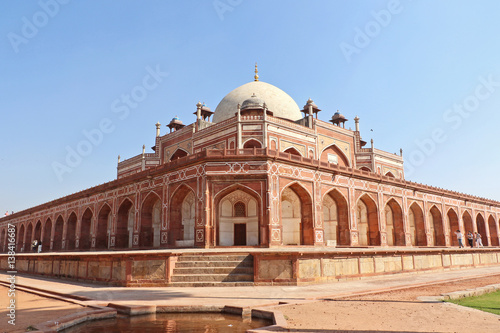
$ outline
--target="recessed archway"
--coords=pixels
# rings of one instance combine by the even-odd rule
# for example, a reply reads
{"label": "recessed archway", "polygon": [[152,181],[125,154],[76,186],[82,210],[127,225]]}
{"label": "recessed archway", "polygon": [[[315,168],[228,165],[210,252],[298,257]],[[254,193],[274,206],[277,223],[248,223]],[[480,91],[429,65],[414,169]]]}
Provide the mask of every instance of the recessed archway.
{"label": "recessed archway", "polygon": [[25,239],[24,241],[25,231],[25,227],[23,223],[19,229],[17,240],[17,249],[16,247],[17,252],[23,252],[25,251],[24,247]]}
{"label": "recessed archway", "polygon": [[159,247],[160,245],[161,212],[161,199],[156,193],[152,192],[148,194],[142,205],[141,212],[139,243],[139,247]]}
{"label": "recessed archway", "polygon": [[170,159],[170,161],[173,161],[182,157],[184,157],[188,155],[188,152],[180,148],[178,148],[172,155]]}
{"label": "recessed archway", "polygon": [[347,202],[345,198],[337,189],[333,189],[324,196],[323,203],[323,216],[324,238],[325,242],[334,241],[339,245],[350,245],[350,232],[348,220],[348,213]]}
{"label": "recessed archway", "polygon": [[489,231],[490,232],[491,246],[498,246],[500,245],[499,243],[498,232],[494,217],[491,214],[488,219]]}
{"label": "recessed archway", "polygon": [[77,221],[77,217],[75,212],[72,212],[69,217],[67,222],[66,233],[66,237],[65,246],[66,250],[74,250],[76,247],[76,235]]}
{"label": "recessed archway", "polygon": [[375,202],[368,194],[365,194],[360,197],[357,204],[356,215],[359,235],[358,239],[359,245],[364,245],[377,246],[381,244],[378,216],[378,211],[377,206]]}
{"label": "recessed archway", "polygon": [[281,218],[283,229],[283,245],[314,245],[314,240],[313,217],[312,204],[312,200],[310,195],[306,189],[297,183],[293,183],[284,189],[281,194]]}
{"label": "recessed archway", "polygon": [[464,233],[466,234],[469,232],[474,232],[473,224],[471,215],[470,214],[468,211],[464,211],[463,215],[462,216],[464,227]]}
{"label": "recessed archway", "polygon": [[387,245],[392,246],[405,246],[406,242],[402,215],[402,210],[400,206],[395,199],[391,198],[387,203],[384,212],[385,219],[386,225],[387,241]]}
{"label": "recessed archway", "polygon": [[50,251],[51,234],[52,228],[52,223],[50,218],[48,218],[45,223],[43,228],[42,239],[42,250],[46,252]]}
{"label": "recessed archway", "polygon": [[219,246],[255,246],[259,245],[259,204],[257,198],[243,188],[234,188],[229,193],[226,191],[221,194],[217,209],[218,214],[217,225],[218,235],[217,240]]}
{"label": "recessed archway", "polygon": [[324,162],[328,162],[334,164],[336,164],[340,166],[349,167],[350,164],[348,159],[344,153],[335,145],[331,145],[327,147],[321,152],[320,160]]}
{"label": "recessed archway", "polygon": [[95,249],[109,249],[109,241],[111,230],[112,215],[111,214],[111,208],[106,202],[101,208],[98,214],[97,221],[96,234],[96,238]]}
{"label": "recessed archway", "polygon": [[53,245],[53,251],[60,251],[62,248],[63,231],[64,223],[63,216],[59,215],[56,220],[54,228]]}
{"label": "recessed archway", "polygon": [[476,224],[478,232],[481,236],[482,243],[484,246],[488,246],[489,245],[486,231],[486,224],[484,218],[481,213],[478,213],[476,217]]}
{"label": "recessed archway", "polygon": [[117,219],[115,238],[115,248],[128,248],[132,246],[132,239],[131,235],[133,231],[134,222],[135,218],[135,211],[132,203],[127,197],[121,204],[118,210]]}
{"label": "recessed archway", "polygon": [[302,156],[302,155],[296,148],[292,147],[288,148],[283,152],[291,154],[292,155]]}
{"label": "recessed archway", "polygon": [[427,246],[427,240],[425,228],[423,211],[419,205],[415,201],[410,207],[408,214],[412,244],[412,245],[417,246]]}
{"label": "recessed archway", "polygon": [[79,249],[90,249],[91,247],[91,230],[92,220],[93,214],[89,207],[84,212],[81,219],[80,235],[79,240]]}
{"label": "recessed archway", "polygon": [[194,191],[188,186],[182,183],[170,197],[169,210],[169,220],[168,245],[175,247],[193,247],[194,245],[195,223],[194,225],[196,209]]}
{"label": "recessed archway", "polygon": [[261,148],[262,146],[262,145],[259,141],[254,139],[250,139],[244,143],[243,148]]}
{"label": "recessed archway", "polygon": [[[458,216],[454,209],[450,208],[447,213],[447,219],[449,227],[450,232],[448,236],[450,237],[452,247],[453,246],[459,246],[458,241],[455,232],[460,230],[459,226],[458,217]],[[463,241],[465,240],[464,238]]]}
{"label": "recessed archway", "polygon": [[24,251],[27,252],[32,252],[33,230],[33,225],[30,221],[26,229],[26,232],[24,244]]}
{"label": "recessed archway", "polygon": [[34,230],[34,240],[41,241],[42,239],[42,225],[40,220],[39,219],[36,223]]}
{"label": "recessed archway", "polygon": [[442,217],[441,213],[438,208],[434,204],[431,208],[428,215],[430,223],[431,231],[432,236],[433,234],[433,246],[445,246],[445,241],[444,226]]}
{"label": "recessed archway", "polygon": [[3,228],[0,235],[0,252],[8,252],[5,250],[6,246],[6,239],[7,237],[6,228]]}

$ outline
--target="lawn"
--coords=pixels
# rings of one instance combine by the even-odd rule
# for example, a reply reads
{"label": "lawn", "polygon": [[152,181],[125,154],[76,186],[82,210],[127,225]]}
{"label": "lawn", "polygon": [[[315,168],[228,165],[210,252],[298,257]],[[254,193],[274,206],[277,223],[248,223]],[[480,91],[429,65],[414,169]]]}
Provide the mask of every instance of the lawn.
{"label": "lawn", "polygon": [[449,302],[463,306],[465,306],[492,313],[500,315],[500,290],[495,292],[486,294],[480,296],[463,298],[455,300],[449,300]]}

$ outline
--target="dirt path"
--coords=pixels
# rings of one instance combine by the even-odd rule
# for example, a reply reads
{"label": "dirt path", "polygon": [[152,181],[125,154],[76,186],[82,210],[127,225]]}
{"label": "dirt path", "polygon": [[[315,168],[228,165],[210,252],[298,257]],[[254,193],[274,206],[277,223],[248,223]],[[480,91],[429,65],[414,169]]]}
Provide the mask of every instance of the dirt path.
{"label": "dirt path", "polygon": [[401,332],[463,332],[500,333],[500,316],[460,307],[447,303],[424,303],[417,300],[417,296],[433,296],[449,292],[470,289],[500,282],[500,276],[489,277],[395,291],[328,301],[312,302],[296,305],[289,305],[279,307],[287,319],[290,328],[295,332],[317,332],[321,330],[332,332],[339,330]]}
{"label": "dirt path", "polygon": [[7,321],[10,319],[4,315],[4,314],[9,302],[8,292],[8,288],[0,285],[0,312],[2,315],[0,319],[0,332],[24,332],[28,326],[33,325],[78,312],[85,308],[81,306],[66,302],[43,297],[36,295],[20,291],[16,291],[16,317],[15,326],[10,325]]}

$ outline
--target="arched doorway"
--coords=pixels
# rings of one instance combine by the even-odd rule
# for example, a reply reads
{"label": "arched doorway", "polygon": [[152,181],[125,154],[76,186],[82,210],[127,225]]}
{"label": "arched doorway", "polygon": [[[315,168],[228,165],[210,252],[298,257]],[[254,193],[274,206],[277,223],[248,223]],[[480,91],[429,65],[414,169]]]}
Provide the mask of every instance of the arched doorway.
{"label": "arched doorway", "polygon": [[16,247],[17,252],[24,252],[25,250],[24,244],[25,242],[24,238],[25,234],[25,229],[24,225],[21,225],[21,227],[19,229],[17,240],[17,249]]}
{"label": "arched doorway", "polygon": [[161,212],[161,201],[159,196],[154,193],[150,193],[146,198],[142,204],[140,225],[139,246],[142,247],[159,247],[160,245]]}
{"label": "arched doorway", "polygon": [[411,237],[412,241],[412,245],[417,246],[427,246],[426,229],[425,231],[424,217],[423,212],[420,206],[415,202],[410,206],[408,215]]}
{"label": "arched doorway", "polygon": [[350,243],[347,202],[343,195],[338,190],[334,189],[325,195],[323,201],[323,216],[324,238],[326,243],[332,241],[339,245],[349,245]]}
{"label": "arched doorway", "polygon": [[34,240],[41,241],[42,239],[42,225],[40,220],[39,219],[36,223],[34,230]]}
{"label": "arched doorway", "polygon": [[[450,228],[450,233],[449,235],[452,247],[453,246],[459,246],[458,241],[455,232],[460,229],[459,226],[458,220],[458,216],[454,209],[450,208],[448,211],[447,216],[447,220]],[[465,241],[465,238],[462,240]]]}
{"label": "arched doorway", "polygon": [[486,224],[484,219],[481,213],[478,213],[476,217],[476,223],[478,232],[481,236],[482,244],[485,246],[489,246],[488,241],[486,230]]}
{"label": "arched doorway", "polygon": [[60,251],[62,248],[63,231],[64,223],[63,218],[60,214],[56,220],[54,228],[53,245],[53,251]]}
{"label": "arched doorway", "polygon": [[387,241],[387,245],[392,246],[405,246],[406,242],[403,222],[402,215],[402,210],[400,206],[395,199],[390,199],[387,203],[385,208],[384,213],[386,224]]}
{"label": "arched doorway", "polygon": [[314,240],[313,218],[312,207],[312,202],[311,197],[305,189],[297,183],[294,183],[284,189],[281,195],[281,218],[283,229],[283,245],[314,245]]}
{"label": "arched doorway", "polygon": [[491,246],[498,246],[500,245],[499,242],[497,226],[496,225],[495,220],[492,215],[490,215],[488,221],[490,236],[491,242]]}
{"label": "arched doorway", "polygon": [[444,228],[444,224],[443,224],[441,212],[439,210],[436,206],[432,206],[430,210],[428,215],[431,229],[431,233],[433,236],[433,246],[445,246]]}
{"label": "arched doorway", "polygon": [[118,210],[117,219],[116,231],[115,236],[115,248],[128,248],[132,247],[132,237],[133,229],[135,218],[135,211],[132,203],[129,199],[125,199],[120,206]]}
{"label": "arched doorway", "polygon": [[364,194],[358,201],[357,205],[356,214],[359,235],[358,239],[359,245],[366,246],[368,245],[373,246],[377,246],[381,244],[379,227],[378,216],[378,210],[375,202],[368,194]]}
{"label": "arched doorway", "polygon": [[223,246],[255,246],[259,245],[259,228],[258,203],[254,196],[240,189],[237,189],[223,196],[219,202],[218,213],[218,245]]}
{"label": "arched doorway", "polygon": [[74,250],[76,246],[76,234],[77,220],[77,216],[75,212],[72,212],[69,217],[67,222],[65,246],[66,250]]}
{"label": "arched doorway", "polygon": [[170,246],[181,247],[193,247],[194,245],[195,222],[196,208],[196,202],[193,190],[188,186],[183,184],[178,188],[176,190],[171,197],[170,206],[170,218],[168,238],[168,243]]}
{"label": "arched doorway", "polygon": [[109,248],[109,241],[111,230],[111,221],[112,217],[111,212],[111,208],[106,202],[101,208],[98,214],[96,232],[96,241],[95,248],[100,250]]}
{"label": "arched doorway", "polygon": [[84,212],[82,216],[81,223],[80,231],[79,244],[78,248],[83,250],[87,250],[91,248],[91,227],[93,214],[89,207]]}

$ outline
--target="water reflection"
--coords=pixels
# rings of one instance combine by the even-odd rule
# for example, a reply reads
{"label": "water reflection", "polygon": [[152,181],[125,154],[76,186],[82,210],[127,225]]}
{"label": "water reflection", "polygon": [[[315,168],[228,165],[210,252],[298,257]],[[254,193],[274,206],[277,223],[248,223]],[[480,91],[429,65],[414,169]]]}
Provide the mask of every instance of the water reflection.
{"label": "water reflection", "polygon": [[245,332],[249,329],[267,326],[272,324],[269,321],[247,317],[243,318],[236,315],[213,313],[169,313],[167,314],[155,314],[131,317],[121,316],[115,319],[102,320],[86,323],[67,329],[61,332],[68,333],[161,333],[194,332],[214,333],[237,332]]}

